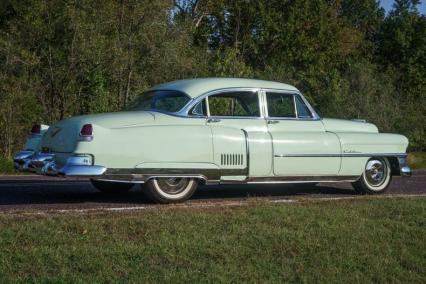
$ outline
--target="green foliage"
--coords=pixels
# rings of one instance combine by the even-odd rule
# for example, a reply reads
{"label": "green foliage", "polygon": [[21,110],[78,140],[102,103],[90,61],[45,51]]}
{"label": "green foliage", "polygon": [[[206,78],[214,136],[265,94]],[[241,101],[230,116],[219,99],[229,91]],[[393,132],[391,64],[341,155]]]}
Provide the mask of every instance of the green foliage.
{"label": "green foliage", "polygon": [[414,169],[426,169],[426,153],[424,152],[413,152],[408,155],[408,159],[407,160],[409,165]]}
{"label": "green foliage", "polygon": [[423,283],[426,276],[425,224],[426,212],[426,198],[413,198],[385,199],[369,198],[352,201],[313,202],[273,205],[259,202],[254,206],[209,208],[188,208],[164,207],[129,213],[97,213],[88,214],[62,213],[32,214],[27,212],[0,215],[0,283],[14,282],[61,283],[65,282],[92,283],[110,282],[151,283],[228,283],[252,282],[261,283],[369,283],[373,282],[384,283],[392,282]]}
{"label": "green foliage", "polygon": [[16,173],[14,167],[13,162],[10,160],[6,159],[2,157],[0,157],[0,174],[12,174]]}
{"label": "green foliage", "polygon": [[178,79],[210,76],[260,78],[290,83],[299,88],[324,117],[365,118],[378,125],[382,131],[398,132],[409,136],[411,150],[426,150],[426,17],[417,12],[418,0],[397,0],[394,9],[386,16],[376,0],[307,0],[289,1],[275,0],[263,1],[185,0],[99,1],[89,0],[77,1],[7,0],[0,3],[0,145],[0,156],[10,157],[13,152],[21,148],[32,122],[42,122],[48,124],[73,115],[120,110],[127,106],[138,95],[155,84]]}

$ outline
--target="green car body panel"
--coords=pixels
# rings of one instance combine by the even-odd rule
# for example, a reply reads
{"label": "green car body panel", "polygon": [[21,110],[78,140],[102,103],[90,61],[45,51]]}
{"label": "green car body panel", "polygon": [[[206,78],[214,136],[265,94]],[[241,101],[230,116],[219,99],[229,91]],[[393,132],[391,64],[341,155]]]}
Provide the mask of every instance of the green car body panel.
{"label": "green car body panel", "polygon": [[[66,166],[73,166],[69,157],[88,157],[81,166],[85,167],[98,166],[104,169],[96,175],[89,171],[86,175],[110,180],[125,180],[131,182],[143,182],[152,176],[189,176],[199,177],[206,182],[246,182],[312,181],[357,180],[362,174],[368,159],[377,156],[384,156],[392,160],[397,175],[399,159],[405,158],[408,141],[406,137],[396,134],[379,133],[376,126],[367,122],[320,118],[296,88],[286,84],[257,80],[222,78],[208,78],[177,81],[156,86],[150,91],[176,91],[188,95],[188,102],[182,111],[171,113],[152,110],[134,111],[78,116],[60,121],[44,130],[39,137],[29,138],[25,150],[33,153],[45,152],[52,157],[47,160],[55,166],[41,172],[45,174],[53,173],[67,176],[82,175],[80,171],[68,174],[59,170]],[[250,90],[255,93],[259,101],[259,114],[252,117],[230,117],[206,115],[191,115],[190,110],[199,103],[206,101],[213,95],[236,91],[237,90]],[[311,117],[286,119],[268,117],[266,95],[268,91],[296,95],[302,98],[311,112]],[[90,140],[80,139],[82,127],[87,124],[93,126]],[[21,166],[24,161],[17,158],[16,162]]]}

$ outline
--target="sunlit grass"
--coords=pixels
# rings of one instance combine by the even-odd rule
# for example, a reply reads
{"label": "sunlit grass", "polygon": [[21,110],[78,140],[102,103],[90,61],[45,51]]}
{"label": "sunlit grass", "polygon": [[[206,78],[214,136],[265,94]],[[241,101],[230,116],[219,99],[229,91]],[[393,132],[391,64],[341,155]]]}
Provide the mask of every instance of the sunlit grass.
{"label": "sunlit grass", "polygon": [[289,204],[273,205],[260,202],[249,206],[205,209],[190,209],[163,207],[134,213],[108,213],[76,215],[0,215],[0,282],[21,281],[61,282],[65,281],[104,282],[274,282],[282,281],[297,282],[385,282],[424,283],[426,276],[426,199],[380,199],[362,198],[354,201],[324,202],[303,202],[299,204]]}

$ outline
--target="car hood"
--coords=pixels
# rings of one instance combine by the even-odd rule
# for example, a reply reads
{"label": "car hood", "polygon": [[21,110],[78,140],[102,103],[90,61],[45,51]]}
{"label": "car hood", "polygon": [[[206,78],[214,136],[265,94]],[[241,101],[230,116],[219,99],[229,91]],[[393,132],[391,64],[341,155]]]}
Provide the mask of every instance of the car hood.
{"label": "car hood", "polygon": [[323,124],[326,131],[335,132],[359,132],[378,133],[378,128],[373,124],[365,122],[359,121],[344,120],[340,119],[323,118],[322,120],[321,120]]}
{"label": "car hood", "polygon": [[150,124],[154,122],[155,116],[151,112],[143,111],[124,111],[122,112],[107,113],[88,115],[78,116],[63,120],[57,123],[60,125],[68,124],[76,124],[80,126],[84,124],[91,124],[99,126],[106,128],[117,128],[121,127],[134,126],[144,124]]}

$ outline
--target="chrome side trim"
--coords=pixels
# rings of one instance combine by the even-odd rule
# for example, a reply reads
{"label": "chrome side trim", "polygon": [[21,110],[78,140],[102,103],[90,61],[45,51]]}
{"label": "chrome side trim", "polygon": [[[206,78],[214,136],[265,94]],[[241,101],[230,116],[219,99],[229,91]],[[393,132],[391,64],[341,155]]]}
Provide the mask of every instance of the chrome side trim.
{"label": "chrome side trim", "polygon": [[183,173],[175,175],[171,174],[107,174],[109,173],[95,179],[99,180],[121,182],[144,183],[153,178],[166,177],[186,177],[199,179],[209,184],[269,184],[292,183],[330,182],[353,182],[359,179],[361,176],[298,176],[276,177],[272,176],[264,177],[254,177],[239,181],[235,180],[220,180],[220,178],[215,179],[201,174],[183,174]]}
{"label": "chrome side trim", "polygon": [[183,178],[181,177],[189,178],[193,178],[201,180],[206,183],[211,183],[215,181],[209,181],[206,176],[200,175],[149,175],[145,176],[129,174],[130,175],[105,175],[99,178],[96,178],[96,180],[107,181],[119,182],[126,183],[132,183],[141,184],[145,183],[154,178]]}
{"label": "chrome side trim", "polygon": [[117,176],[115,177],[133,175],[138,178],[143,180],[148,177],[155,176],[184,176],[188,175],[197,176],[205,176],[209,180],[220,180],[220,177],[224,175],[234,176],[239,175],[246,175],[247,171],[247,168],[241,169],[193,169],[159,168],[156,169],[152,168],[124,168],[118,169],[110,168],[106,171],[105,175],[110,176]]}
{"label": "chrome side trim", "polygon": [[291,157],[341,157],[341,154],[275,154],[274,157],[278,158]]}
{"label": "chrome side trim", "polygon": [[405,158],[409,154],[403,153],[343,153],[341,154],[276,154],[273,156],[277,158],[284,157],[401,157]]}
{"label": "chrome side trim", "polygon": [[219,183],[221,176],[248,176],[248,167],[242,169],[179,169],[173,168],[147,169],[135,168],[107,169],[105,173],[101,178],[112,180],[125,180],[135,182],[142,183],[156,177],[189,177],[198,178],[205,181],[210,184],[213,183]]}
{"label": "chrome side trim", "polygon": [[279,183],[297,183],[320,182],[353,182],[359,179],[361,176],[289,176],[285,177],[254,177],[250,178],[245,182],[249,183],[272,183],[270,184]]}
{"label": "chrome side trim", "polygon": [[250,160],[250,154],[249,139],[247,131],[246,131],[243,129],[241,129],[243,132],[245,136],[246,144],[246,172],[245,174],[248,178],[249,174]]}

